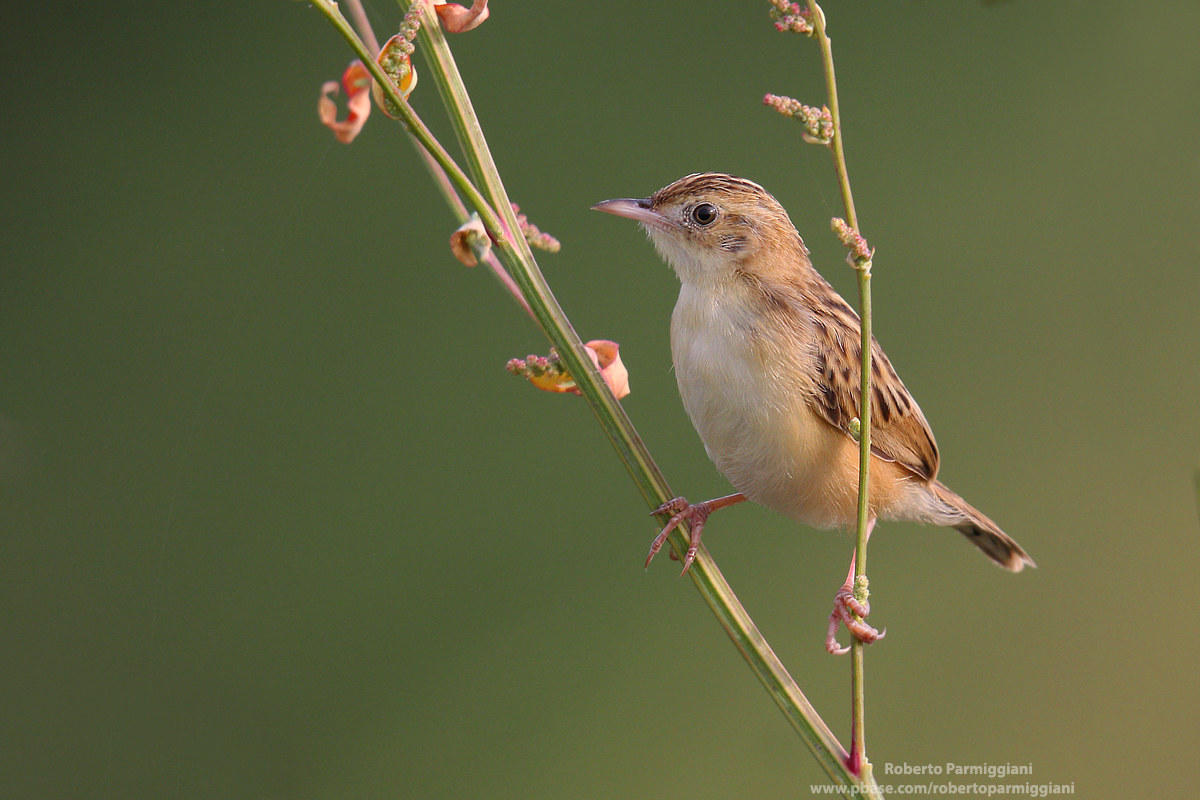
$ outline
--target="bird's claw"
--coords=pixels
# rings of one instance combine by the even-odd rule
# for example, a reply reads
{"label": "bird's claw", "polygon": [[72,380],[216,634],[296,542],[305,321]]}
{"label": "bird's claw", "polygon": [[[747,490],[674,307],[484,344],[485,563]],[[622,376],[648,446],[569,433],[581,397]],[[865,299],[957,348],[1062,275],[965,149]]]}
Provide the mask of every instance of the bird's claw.
{"label": "bird's claw", "polygon": [[690,505],[685,497],[676,497],[665,502],[651,512],[651,516],[668,513],[674,515],[688,508]]}
{"label": "bird's claw", "polygon": [[668,514],[672,515],[661,531],[653,541],[645,562],[647,568],[654,557],[661,549],[671,532],[683,522],[687,520],[690,524],[690,534],[689,547],[683,559],[683,569],[681,574],[686,574],[697,555],[704,523],[711,512],[709,502],[690,504],[684,497],[676,497],[663,504],[653,511],[651,515]]}
{"label": "bird's claw", "polygon": [[840,646],[836,637],[840,625],[844,624],[853,637],[865,644],[870,644],[884,637],[886,631],[881,632],[865,622],[865,618],[870,612],[869,602],[861,602],[854,597],[852,588],[847,583],[835,594],[833,611],[830,615],[826,643],[826,650],[833,655],[842,655],[850,651],[850,646]]}

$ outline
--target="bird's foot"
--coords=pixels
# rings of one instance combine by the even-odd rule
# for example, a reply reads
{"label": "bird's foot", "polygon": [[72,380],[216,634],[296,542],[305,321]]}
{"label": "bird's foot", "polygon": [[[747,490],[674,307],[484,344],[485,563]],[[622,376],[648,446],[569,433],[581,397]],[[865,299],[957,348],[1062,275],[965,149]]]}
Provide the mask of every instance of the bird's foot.
{"label": "bird's foot", "polygon": [[687,521],[690,526],[689,547],[683,559],[683,569],[681,574],[686,574],[697,554],[703,528],[706,520],[713,511],[745,501],[747,498],[741,492],[691,505],[684,497],[673,498],[653,511],[651,515],[670,514],[670,518],[653,542],[645,562],[647,567],[666,541],[670,533],[683,522]]}
{"label": "bird's foot", "polygon": [[835,594],[833,611],[830,616],[825,648],[830,654],[839,655],[849,652],[850,646],[841,647],[836,638],[840,625],[844,624],[853,637],[865,644],[870,644],[884,637],[886,631],[880,631],[864,622],[870,611],[870,604],[866,600],[860,601],[855,597],[852,584],[849,580]]}
{"label": "bird's foot", "polygon": [[708,517],[714,509],[712,501],[690,504],[684,497],[676,497],[663,504],[653,511],[651,515],[670,514],[670,518],[653,542],[645,562],[646,568],[660,550],[673,530],[685,521],[690,522],[690,534],[689,547],[683,559],[683,569],[681,574],[686,574],[697,554],[704,525]]}

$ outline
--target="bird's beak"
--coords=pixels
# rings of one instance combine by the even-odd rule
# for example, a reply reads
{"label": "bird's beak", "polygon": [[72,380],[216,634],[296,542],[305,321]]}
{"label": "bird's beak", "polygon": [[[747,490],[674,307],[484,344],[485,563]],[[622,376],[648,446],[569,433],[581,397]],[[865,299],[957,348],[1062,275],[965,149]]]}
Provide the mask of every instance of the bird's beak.
{"label": "bird's beak", "polygon": [[665,227],[673,227],[668,219],[658,212],[651,208],[651,203],[649,199],[638,199],[622,198],[603,201],[591,207],[592,209],[631,219],[648,226]]}

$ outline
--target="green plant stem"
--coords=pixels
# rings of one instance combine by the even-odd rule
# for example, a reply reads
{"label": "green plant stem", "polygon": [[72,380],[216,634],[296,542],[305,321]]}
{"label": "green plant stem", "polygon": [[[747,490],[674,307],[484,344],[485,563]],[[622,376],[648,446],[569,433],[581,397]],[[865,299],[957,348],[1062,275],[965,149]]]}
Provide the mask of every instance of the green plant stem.
{"label": "green plant stem", "polygon": [[[854,589],[857,599],[864,600],[866,596],[867,543],[869,528],[869,475],[871,452],[871,373],[870,364],[872,338],[871,327],[870,260],[856,264],[860,302],[861,335],[860,446]],[[824,13],[815,0],[806,0],[813,18],[814,36],[821,50],[830,112],[834,131],[831,147],[848,223],[856,232],[859,228],[845,158],[838,96],[831,41],[827,33]],[[856,638],[852,638],[851,651],[852,716],[851,749],[852,769],[859,774],[866,796],[880,796],[866,755],[864,645]]]}
{"label": "green plant stem", "polygon": [[834,129],[834,135],[830,144],[847,217],[847,221],[853,229],[858,230],[858,222],[847,170],[843,146],[839,104],[836,83],[831,41],[827,34],[824,13],[815,0],[807,0],[813,18],[814,32],[813,36],[818,42],[821,52],[830,112]]}
{"label": "green plant stem", "polygon": [[[871,322],[870,271],[868,267],[857,269],[860,303],[863,362],[861,369],[861,397],[865,399],[860,404],[860,437],[859,492],[855,560],[855,596],[861,601],[865,600],[867,539],[869,521],[868,496],[871,421],[870,402],[870,362]],[[874,787],[870,764],[866,754],[865,727],[865,699],[864,644],[856,638],[852,638],[851,657],[852,720],[851,733],[851,758],[857,761],[850,766]]]}
{"label": "green plant stem", "polygon": [[[647,503],[654,508],[674,496],[626,414],[586,355],[582,343],[549,289],[524,238],[518,234],[511,207],[443,35],[435,23],[422,26],[424,49],[442,90],[468,160],[479,173],[484,190],[480,192],[439,144],[379,69],[330,0],[312,1],[352,46],[392,102],[400,109],[403,123],[431,153],[469,205],[476,209],[496,244],[495,252],[518,286],[535,319],[557,350]],[[845,797],[856,797],[859,780],[847,767],[847,753],[789,675],[726,582],[704,546],[688,574],[716,617],[778,706]],[[681,558],[686,551],[689,533],[683,525],[671,537],[672,547]],[[431,10],[425,7],[426,23],[433,22]]]}

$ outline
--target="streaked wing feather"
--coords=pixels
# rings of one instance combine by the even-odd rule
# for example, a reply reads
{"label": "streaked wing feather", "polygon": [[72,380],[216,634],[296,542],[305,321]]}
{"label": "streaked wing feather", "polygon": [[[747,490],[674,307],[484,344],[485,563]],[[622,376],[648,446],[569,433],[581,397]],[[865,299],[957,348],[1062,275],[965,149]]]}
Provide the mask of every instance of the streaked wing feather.
{"label": "streaked wing feather", "polygon": [[[860,417],[861,373],[861,328],[857,314],[826,284],[818,296],[813,318],[819,339],[816,362],[817,409],[828,422],[849,434],[851,420]],[[926,480],[935,479],[938,470],[939,454],[932,432],[920,409],[905,387],[878,343],[872,337],[871,445],[875,456],[897,463]]]}

